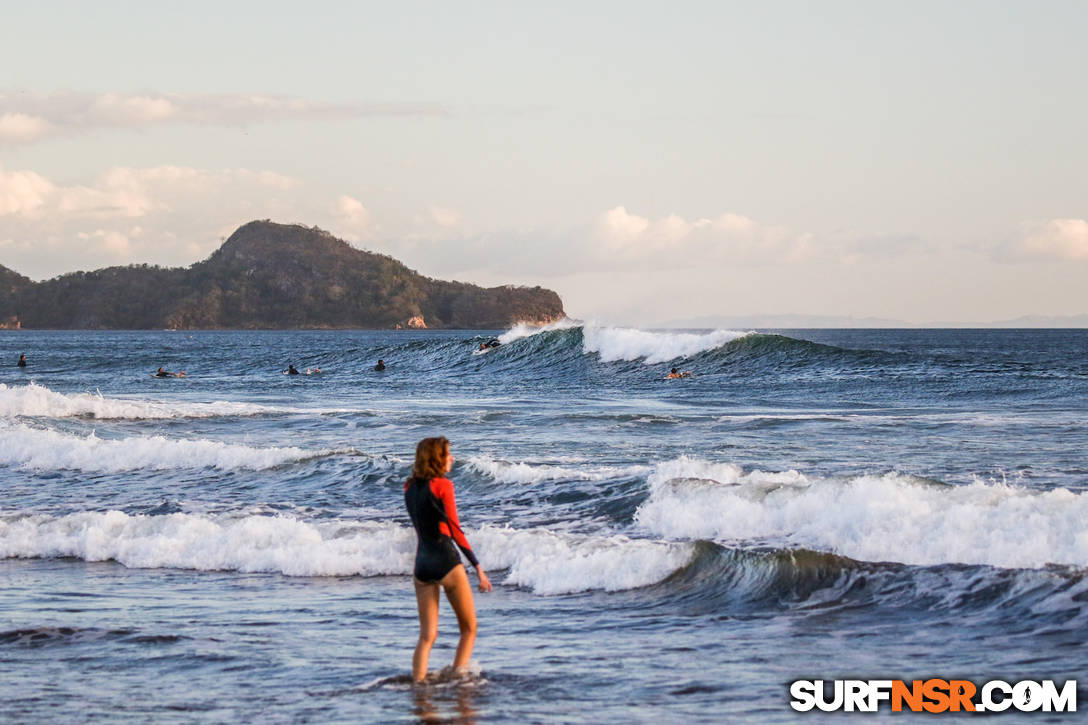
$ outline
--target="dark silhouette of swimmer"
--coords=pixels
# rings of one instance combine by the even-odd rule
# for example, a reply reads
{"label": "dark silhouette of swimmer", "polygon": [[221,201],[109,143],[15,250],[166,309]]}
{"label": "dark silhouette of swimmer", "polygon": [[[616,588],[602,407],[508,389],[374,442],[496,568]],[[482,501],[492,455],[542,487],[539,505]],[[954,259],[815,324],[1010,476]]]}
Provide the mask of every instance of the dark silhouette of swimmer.
{"label": "dark silhouette of swimmer", "polygon": [[289,364],[288,370],[284,373],[290,375],[298,375],[301,373],[292,365],[294,364]]}
{"label": "dark silhouette of swimmer", "polygon": [[378,363],[374,368],[374,370],[380,372],[385,370],[386,366],[383,360],[379,359]]}
{"label": "dark silhouette of swimmer", "polygon": [[501,345],[499,340],[494,338],[488,341],[480,343],[479,350],[485,350],[497,347]]}
{"label": "dark silhouette of swimmer", "polygon": [[165,371],[163,367],[160,366],[157,371],[157,372],[153,374],[154,377],[163,378],[175,378],[184,377],[185,373],[184,372],[174,373],[169,371]]}
{"label": "dark silhouette of swimmer", "polygon": [[17,367],[27,367],[27,363],[25,354],[21,354],[19,359],[17,363]]}

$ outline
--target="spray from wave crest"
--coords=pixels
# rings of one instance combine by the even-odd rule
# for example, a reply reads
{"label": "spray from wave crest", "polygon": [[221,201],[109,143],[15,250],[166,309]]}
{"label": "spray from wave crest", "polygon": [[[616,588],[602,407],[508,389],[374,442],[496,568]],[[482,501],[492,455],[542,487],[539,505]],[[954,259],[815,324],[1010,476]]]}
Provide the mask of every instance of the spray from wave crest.
{"label": "spray from wave crest", "polygon": [[641,359],[647,364],[656,364],[672,360],[691,357],[699,353],[713,349],[752,333],[727,330],[717,330],[706,334],[643,331],[638,329],[587,326],[584,330],[584,352],[597,353],[603,362],[630,361]]}
{"label": "spray from wave crest", "polygon": [[846,479],[811,479],[795,471],[781,473],[745,472],[736,466],[682,458],[658,465],[649,478],[650,497],[635,513],[636,522],[647,530],[667,538],[704,539],[733,543],[757,540],[816,549],[868,561],[888,561],[919,565],[959,563],[1015,568],[1040,568],[1052,563],[1088,567],[1088,494],[1059,489],[1039,493],[1010,485],[979,482],[961,486],[949,486],[902,474],[864,475]]}
{"label": "spray from wave crest", "polygon": [[328,454],[334,451],[309,451],[295,447],[277,447],[259,448],[208,440],[176,440],[158,436],[129,437],[115,440],[98,438],[93,432],[85,437],[17,424],[0,428],[0,464],[30,470],[49,470],[68,469],[92,472],[120,472],[141,469],[165,470],[213,468],[223,470],[245,469],[258,470]]}
{"label": "spray from wave crest", "polygon": [[[385,522],[309,522],[285,516],[214,516],[179,513],[154,516],[107,512],[81,512],[57,518],[39,515],[19,517],[0,516],[0,558],[39,558],[72,557],[87,561],[116,561],[131,568],[167,568],[278,573],[290,576],[410,575],[413,568],[416,538],[411,528]],[[655,584],[689,563],[693,549],[687,544],[632,540],[621,536],[606,537],[555,533],[542,529],[517,530],[485,526],[468,534],[487,569],[509,569],[505,583],[525,587],[544,595],[597,590],[616,591]]]}
{"label": "spray from wave crest", "polygon": [[581,326],[580,322],[566,318],[547,325],[541,326],[534,326],[523,323],[519,323],[501,335],[497,338],[503,345],[523,338],[554,331],[576,328]]}

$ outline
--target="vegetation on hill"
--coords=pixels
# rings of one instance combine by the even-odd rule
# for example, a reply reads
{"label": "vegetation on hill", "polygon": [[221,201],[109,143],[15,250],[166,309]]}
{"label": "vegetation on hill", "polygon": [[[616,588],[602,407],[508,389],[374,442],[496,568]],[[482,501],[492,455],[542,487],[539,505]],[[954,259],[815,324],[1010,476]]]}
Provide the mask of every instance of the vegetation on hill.
{"label": "vegetation on hill", "polygon": [[551,289],[506,286],[490,288],[426,278],[389,256],[359,250],[317,228],[278,224],[267,221],[253,221],[239,228],[215,253],[186,269],[135,265],[72,273],[38,283],[0,266],[0,319],[16,319],[26,328],[92,329],[339,328],[396,328],[419,316],[429,328],[497,329],[518,322],[546,323],[564,316],[561,299]]}

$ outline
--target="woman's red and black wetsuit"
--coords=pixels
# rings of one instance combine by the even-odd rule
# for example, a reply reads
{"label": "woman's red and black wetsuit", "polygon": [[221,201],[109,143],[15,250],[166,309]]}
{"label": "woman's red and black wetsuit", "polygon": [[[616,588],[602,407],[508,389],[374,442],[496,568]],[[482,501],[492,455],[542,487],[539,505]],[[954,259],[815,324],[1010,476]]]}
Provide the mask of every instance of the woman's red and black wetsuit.
{"label": "woman's red and black wetsuit", "polygon": [[478,567],[478,561],[462,531],[458,520],[453,483],[445,478],[434,478],[429,480],[410,478],[405,485],[405,503],[417,534],[418,545],[413,576],[424,582],[438,582],[461,562],[454,541],[474,567]]}

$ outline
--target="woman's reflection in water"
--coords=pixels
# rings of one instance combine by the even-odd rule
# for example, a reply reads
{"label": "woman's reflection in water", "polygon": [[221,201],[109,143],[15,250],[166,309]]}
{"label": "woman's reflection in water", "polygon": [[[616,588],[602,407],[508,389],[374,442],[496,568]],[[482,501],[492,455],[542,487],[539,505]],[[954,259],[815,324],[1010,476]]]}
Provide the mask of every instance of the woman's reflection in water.
{"label": "woman's reflection in water", "polygon": [[[481,694],[479,683],[465,682],[440,690],[428,684],[418,684],[413,686],[412,691],[414,703],[414,710],[420,722],[425,725],[476,725],[478,715],[474,706],[476,698]],[[456,714],[450,712],[450,705],[456,706]]]}

